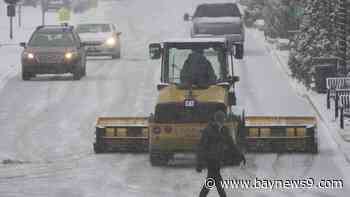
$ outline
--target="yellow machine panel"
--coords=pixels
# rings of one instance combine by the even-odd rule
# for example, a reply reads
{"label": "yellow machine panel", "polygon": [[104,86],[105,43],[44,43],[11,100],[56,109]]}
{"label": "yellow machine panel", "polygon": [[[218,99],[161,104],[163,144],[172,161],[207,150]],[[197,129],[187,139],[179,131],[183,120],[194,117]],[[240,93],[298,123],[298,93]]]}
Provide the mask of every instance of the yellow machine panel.
{"label": "yellow machine panel", "polygon": [[[227,91],[225,88],[218,86],[211,86],[207,89],[198,89],[200,90],[194,89],[192,91],[192,97],[199,102],[211,102],[226,103],[225,99]],[[187,98],[188,94],[188,90],[180,89],[175,85],[171,85],[159,91],[159,99],[158,103],[183,102],[182,101]]]}

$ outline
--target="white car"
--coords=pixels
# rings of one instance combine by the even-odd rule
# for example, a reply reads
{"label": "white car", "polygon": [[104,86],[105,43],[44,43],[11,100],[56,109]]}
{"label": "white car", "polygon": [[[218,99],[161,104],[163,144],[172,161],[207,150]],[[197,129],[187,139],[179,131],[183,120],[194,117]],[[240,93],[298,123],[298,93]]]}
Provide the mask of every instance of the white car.
{"label": "white car", "polygon": [[121,32],[117,31],[117,30],[114,24],[104,23],[88,23],[84,24],[77,24],[76,29],[80,37],[83,42],[87,41],[88,42],[99,42],[102,44],[95,46],[91,46],[87,47],[86,51],[88,56],[110,56],[114,59],[121,57],[121,45],[120,38]]}

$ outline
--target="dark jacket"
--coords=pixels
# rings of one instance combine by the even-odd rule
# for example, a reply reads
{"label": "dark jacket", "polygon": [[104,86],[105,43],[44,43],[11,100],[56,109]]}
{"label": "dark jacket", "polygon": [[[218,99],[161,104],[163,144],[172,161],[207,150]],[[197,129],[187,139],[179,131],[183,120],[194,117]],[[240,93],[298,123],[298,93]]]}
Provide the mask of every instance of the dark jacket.
{"label": "dark jacket", "polygon": [[208,162],[216,162],[221,163],[224,161],[235,161],[235,165],[239,164],[243,160],[244,156],[237,146],[234,142],[232,137],[228,128],[224,126],[220,132],[218,125],[214,122],[210,122],[206,128],[202,130],[202,133],[200,141],[198,145],[197,154],[197,168],[202,168],[207,165]]}
{"label": "dark jacket", "polygon": [[190,54],[186,61],[185,62],[180,74],[180,77],[181,83],[185,84],[206,85],[210,84],[215,82],[217,77],[216,76],[211,64],[202,54],[194,52],[194,53]]}

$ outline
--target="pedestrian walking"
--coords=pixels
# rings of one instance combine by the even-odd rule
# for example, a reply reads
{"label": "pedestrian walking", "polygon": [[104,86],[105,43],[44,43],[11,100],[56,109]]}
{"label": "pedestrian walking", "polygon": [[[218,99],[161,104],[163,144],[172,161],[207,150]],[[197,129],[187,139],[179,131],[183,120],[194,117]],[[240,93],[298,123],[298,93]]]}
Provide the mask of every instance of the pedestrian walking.
{"label": "pedestrian walking", "polygon": [[[221,184],[223,179],[220,173],[221,163],[226,155],[224,153],[224,149],[225,145],[231,149],[232,151],[236,153],[235,158],[239,160],[239,164],[242,160],[245,166],[246,161],[244,156],[233,141],[228,128],[224,126],[226,115],[223,111],[219,111],[214,114],[214,120],[209,122],[208,126],[204,129],[202,131],[200,142],[198,146],[197,159],[197,164],[196,171],[201,172],[204,167],[207,167],[207,177],[206,181],[214,181],[215,185],[220,197],[226,197],[225,191]],[[200,193],[199,197],[206,197],[210,190],[205,183]]]}

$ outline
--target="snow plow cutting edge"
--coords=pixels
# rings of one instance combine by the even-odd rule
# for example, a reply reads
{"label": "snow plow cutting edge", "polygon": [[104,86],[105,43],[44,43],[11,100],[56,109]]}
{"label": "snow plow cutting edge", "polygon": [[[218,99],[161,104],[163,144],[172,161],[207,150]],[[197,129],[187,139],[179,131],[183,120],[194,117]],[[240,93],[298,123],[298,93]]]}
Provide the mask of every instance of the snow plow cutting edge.
{"label": "snow plow cutting edge", "polygon": [[[97,119],[96,132],[96,141],[94,145],[94,149],[96,153],[111,152],[148,152],[150,144],[150,138],[156,138],[165,140],[169,143],[163,146],[169,146],[176,145],[181,146],[184,142],[185,138],[188,138],[190,149],[194,148],[200,137],[200,130],[206,126],[205,124],[184,124],[180,126],[173,124],[168,124],[156,125],[149,121],[153,118],[139,117],[102,117]],[[317,122],[315,117],[297,117],[251,116],[244,118],[235,134],[236,142],[249,152],[303,152],[318,153],[317,134]],[[175,141],[176,138],[181,140]]]}

